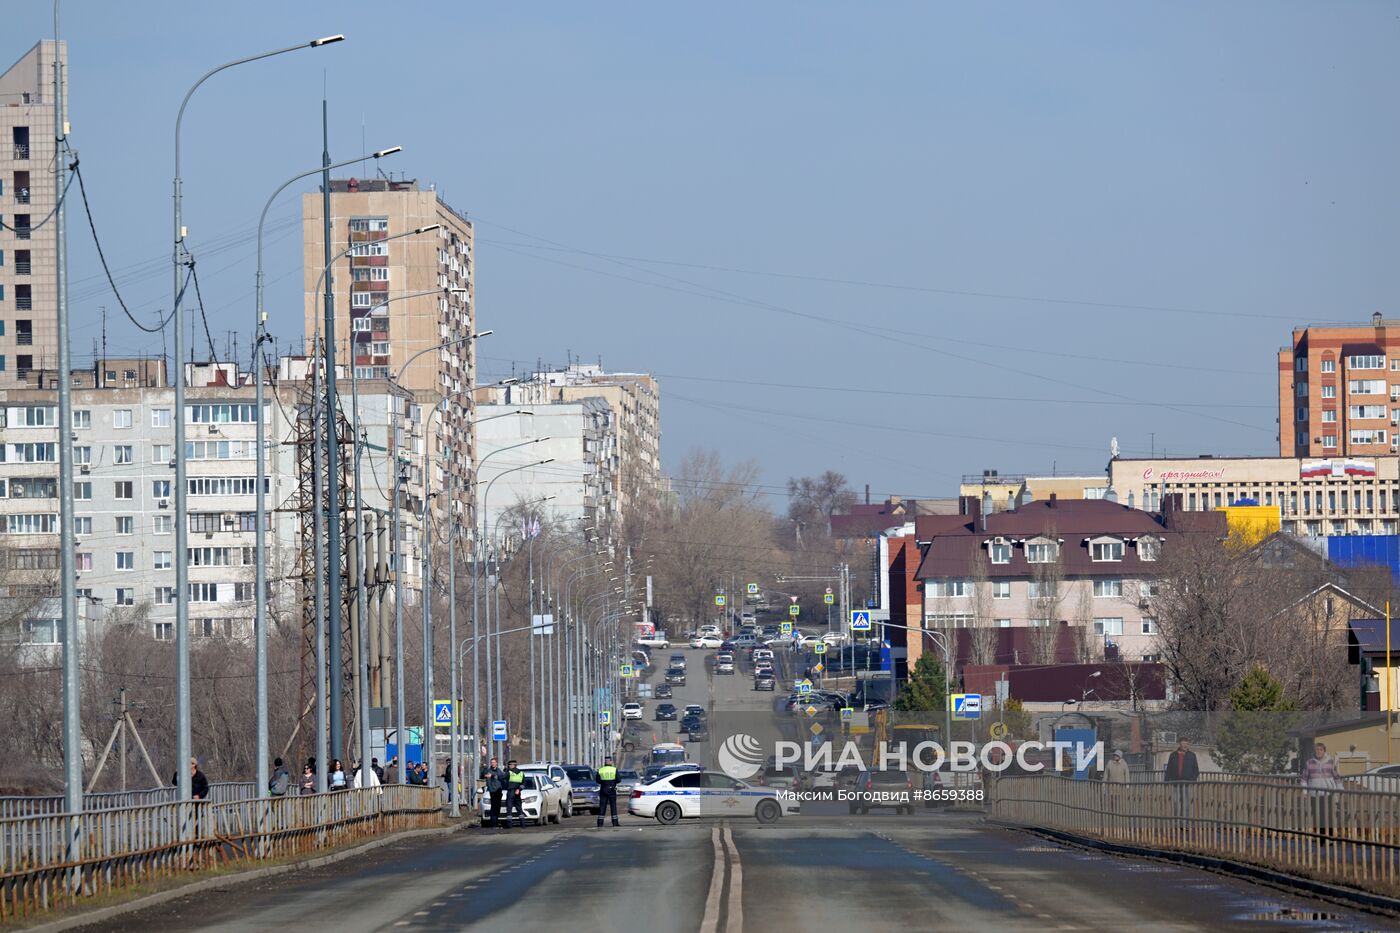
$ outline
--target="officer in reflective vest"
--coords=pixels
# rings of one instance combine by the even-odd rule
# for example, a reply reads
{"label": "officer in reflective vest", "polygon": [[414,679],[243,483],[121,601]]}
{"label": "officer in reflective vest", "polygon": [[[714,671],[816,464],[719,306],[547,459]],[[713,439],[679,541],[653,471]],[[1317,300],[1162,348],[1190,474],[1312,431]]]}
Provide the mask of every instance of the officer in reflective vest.
{"label": "officer in reflective vest", "polygon": [[519,768],[517,760],[512,759],[508,762],[507,779],[507,826],[511,825],[512,817],[519,820],[519,826],[524,827],[525,823],[525,817],[523,809],[523,800],[524,774]]}
{"label": "officer in reflective vest", "polygon": [[605,757],[603,766],[597,769],[595,773],[595,779],[599,786],[599,803],[597,821],[597,827],[603,827],[605,813],[611,806],[611,816],[612,826],[616,827],[620,825],[618,817],[617,800],[617,793],[618,773],[611,757]]}

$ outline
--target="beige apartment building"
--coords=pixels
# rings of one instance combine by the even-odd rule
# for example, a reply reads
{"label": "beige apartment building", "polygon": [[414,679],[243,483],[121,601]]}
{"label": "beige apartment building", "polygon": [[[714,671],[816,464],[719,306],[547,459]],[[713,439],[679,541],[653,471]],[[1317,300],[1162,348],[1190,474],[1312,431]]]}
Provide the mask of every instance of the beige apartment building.
{"label": "beige apartment building", "polygon": [[1278,506],[1281,531],[1304,536],[1395,534],[1400,520],[1400,458],[1393,456],[1313,458],[1290,457],[1161,459],[1116,458],[1109,463],[1109,481],[1120,502],[1156,512],[1165,494],[1180,494],[1186,511],[1214,511],[1246,498],[1263,506]]}
{"label": "beige apartment building", "polygon": [[[424,420],[431,417],[429,458],[432,489],[445,489],[444,451],[451,450],[455,488],[463,491],[453,497],[453,512],[470,526],[472,466],[476,457],[472,389],[476,373],[474,340],[466,339],[475,329],[473,225],[465,214],[448,205],[434,190],[422,188],[415,180],[353,179],[331,180],[331,255],[348,254],[332,261],[332,285],[335,298],[335,347],[337,364],[346,370],[337,387],[348,412],[353,383],[393,382],[411,394]],[[321,192],[303,196],[305,327],[309,347],[323,330],[323,296],[318,283],[325,268]],[[395,448],[406,458],[419,460],[399,433]],[[395,237],[434,223],[442,228],[423,234]]]}
{"label": "beige apartment building", "polygon": [[661,486],[660,447],[660,393],[658,381],[650,374],[605,372],[600,365],[572,364],[563,369],[538,372],[512,385],[481,387],[475,391],[478,403],[502,405],[522,404],[534,406],[559,403],[574,403],[590,397],[603,399],[613,411],[616,425],[616,462],[612,467],[614,509],[624,518],[636,504],[654,498]]}
{"label": "beige apartment building", "polygon": [[45,221],[55,208],[52,168],[55,148],[53,83],[55,55],[64,70],[67,66],[66,43],[44,40],[35,45],[0,77],[0,333],[0,389],[23,387],[31,371],[57,367],[56,284],[57,226]]}

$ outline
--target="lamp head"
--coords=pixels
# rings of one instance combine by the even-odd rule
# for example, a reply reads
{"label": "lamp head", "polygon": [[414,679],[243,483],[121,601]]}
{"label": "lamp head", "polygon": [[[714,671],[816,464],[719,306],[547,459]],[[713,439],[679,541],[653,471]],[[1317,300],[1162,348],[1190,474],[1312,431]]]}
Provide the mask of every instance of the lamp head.
{"label": "lamp head", "polygon": [[340,34],[339,34],[316,39],[307,44],[311,48],[316,48],[335,43],[340,42],[345,40],[345,36]]}
{"label": "lamp head", "polygon": [[415,234],[419,234],[433,231],[441,229],[443,225],[436,223],[417,228],[412,232]]}
{"label": "lamp head", "polygon": [[372,154],[373,158],[377,159],[391,155],[402,151],[402,147],[396,146],[377,151]]}

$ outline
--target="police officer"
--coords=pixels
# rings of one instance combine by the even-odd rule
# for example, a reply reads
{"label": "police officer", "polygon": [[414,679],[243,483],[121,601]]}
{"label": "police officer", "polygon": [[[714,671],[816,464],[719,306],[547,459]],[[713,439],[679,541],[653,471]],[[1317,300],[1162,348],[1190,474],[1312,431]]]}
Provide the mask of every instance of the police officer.
{"label": "police officer", "polygon": [[519,769],[517,760],[511,759],[508,763],[506,778],[507,804],[508,808],[506,824],[510,825],[512,818],[517,818],[522,829],[526,823],[523,809],[523,799],[524,777],[523,772]]}
{"label": "police officer", "polygon": [[612,826],[616,827],[620,825],[618,817],[617,802],[617,793],[618,773],[611,757],[605,757],[603,766],[597,769],[595,773],[595,779],[599,786],[599,804],[597,822],[597,826],[601,828],[604,824],[604,815],[610,806]]}

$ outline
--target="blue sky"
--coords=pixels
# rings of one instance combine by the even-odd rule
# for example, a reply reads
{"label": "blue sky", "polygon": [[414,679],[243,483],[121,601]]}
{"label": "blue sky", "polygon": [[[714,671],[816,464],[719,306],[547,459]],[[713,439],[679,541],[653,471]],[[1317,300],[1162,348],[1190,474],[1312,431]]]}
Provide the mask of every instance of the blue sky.
{"label": "blue sky", "polygon": [[[330,94],[333,158],[400,144],[391,168],[431,184],[478,221],[478,308],[484,378],[574,355],[615,369],[656,371],[663,383],[663,444],[668,465],[693,445],[760,461],[765,484],[833,467],[876,494],[946,495],[963,472],[1102,471],[1112,435],[1128,455],[1275,452],[1274,353],[1297,323],[1396,315],[1399,135],[1391,98],[1400,81],[1400,12],[1392,3],[935,3],[477,4],[240,3],[68,0],[63,9],[71,64],[71,122],[99,229],[129,305],[148,322],[169,302],[171,135],[178,99],[203,70],[235,57],[340,31],[349,42],[232,70],[202,88],[185,121],[186,214],[217,346],[234,330],[245,349],[252,321],[253,229],[264,198],[287,177],[319,163],[322,81]],[[109,352],[159,352],[161,342],[126,323],[104,283],[80,214],[70,213],[78,355],[89,355],[106,305]],[[270,328],[284,348],[301,339],[298,201],[290,194],[273,213],[268,258]],[[52,29],[48,3],[8,3],[0,59],[12,62]]]}

